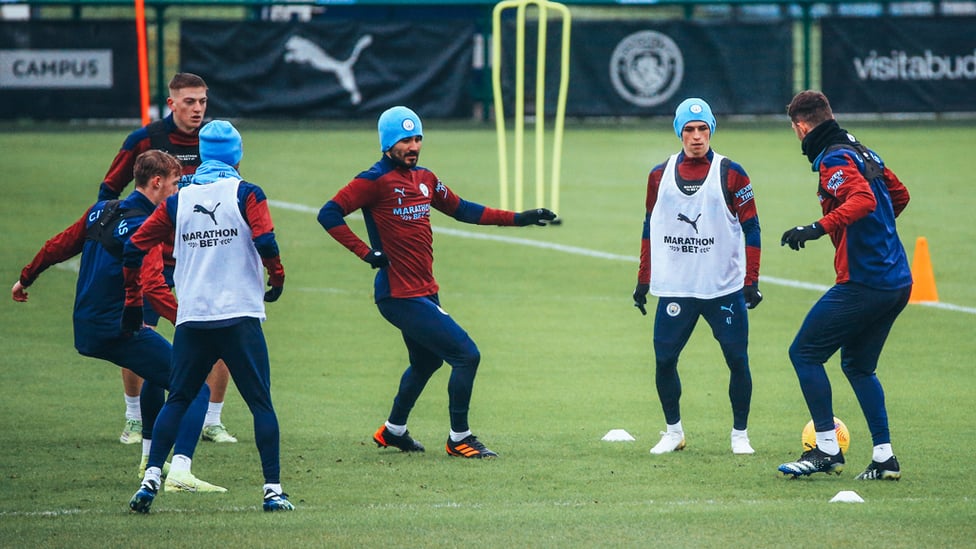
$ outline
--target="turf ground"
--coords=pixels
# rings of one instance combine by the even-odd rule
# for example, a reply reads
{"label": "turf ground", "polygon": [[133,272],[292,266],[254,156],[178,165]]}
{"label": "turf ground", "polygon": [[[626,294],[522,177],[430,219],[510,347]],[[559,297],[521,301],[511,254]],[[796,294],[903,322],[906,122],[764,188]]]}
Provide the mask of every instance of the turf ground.
{"label": "turf ground", "polygon": [[[837,415],[848,424],[853,438],[844,474],[789,481],[775,472],[778,464],[798,457],[801,427],[809,420],[786,350],[808,308],[832,281],[832,250],[824,239],[797,253],[777,245],[783,229],[818,219],[814,177],[787,123],[727,123],[721,120],[712,146],[745,166],[754,183],[763,231],[762,290],[766,299],[750,316],[754,396],[749,430],[757,454],[732,457],[727,446],[730,426],[725,363],[702,322],[681,358],[687,450],[662,457],[647,454],[664,425],[653,383],[650,317],[641,317],[632,306],[646,172],[680,147],[666,120],[636,124],[571,124],[566,134],[559,227],[503,228],[465,225],[434,212],[436,271],[444,306],[478,342],[483,358],[473,400],[472,427],[502,458],[484,463],[450,458],[442,450],[447,431],[446,369],[435,376],[411,417],[410,430],[429,450],[415,456],[374,448],[370,436],[386,415],[406,358],[401,339],[371,305],[372,270],[322,232],[314,213],[337,189],[379,157],[373,124],[281,127],[241,122],[245,152],[242,174],[263,187],[270,198],[288,281],[281,301],[269,305],[265,329],[272,357],[273,393],[281,424],[283,484],[298,507],[295,513],[265,514],[260,511],[260,473],[248,411],[231,388],[223,420],[242,441],[236,445],[201,443],[193,464],[197,476],[230,489],[222,495],[160,494],[150,516],[131,516],[126,503],[138,485],[138,449],[117,443],[124,410],[118,368],[77,355],[72,346],[70,314],[75,278],[71,263],[49,270],[31,289],[30,302],[0,305],[0,547],[293,546],[303,547],[426,546],[592,547],[596,546],[775,547],[806,545],[848,547],[972,547],[976,526],[972,456],[976,299],[972,179],[964,164],[976,137],[973,123],[842,123],[882,154],[914,196],[898,227],[910,255],[919,236],[927,238],[941,302],[936,305],[910,305],[892,331],[879,371],[887,392],[894,447],[904,469],[902,481],[858,483],[852,477],[870,461],[871,438],[835,358],[829,364]],[[10,285],[45,240],[74,221],[94,200],[100,179],[129,128],[44,127],[7,126],[0,132],[2,277]],[[492,129],[427,121],[422,161],[464,198],[491,205],[498,204],[496,148]],[[615,427],[628,430],[637,442],[602,443],[601,436]],[[840,490],[856,490],[865,504],[827,503]],[[352,217],[349,225],[363,235],[362,218]]]}

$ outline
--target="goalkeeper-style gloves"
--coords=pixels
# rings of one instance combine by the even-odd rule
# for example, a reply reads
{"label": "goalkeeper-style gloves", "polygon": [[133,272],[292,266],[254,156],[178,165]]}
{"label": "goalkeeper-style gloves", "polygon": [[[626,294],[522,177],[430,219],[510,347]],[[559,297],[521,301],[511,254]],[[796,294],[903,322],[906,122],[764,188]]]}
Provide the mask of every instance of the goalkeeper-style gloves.
{"label": "goalkeeper-style gloves", "polygon": [[366,262],[374,269],[382,268],[389,265],[389,260],[385,253],[381,250],[371,249],[366,255],[361,258]]}
{"label": "goalkeeper-style gloves", "polygon": [[744,299],[746,304],[747,309],[754,309],[763,299],[762,293],[759,291],[758,282],[751,285],[745,285],[743,288]]}
{"label": "goalkeeper-style gloves", "polygon": [[647,295],[649,291],[649,284],[644,284],[638,283],[633,294],[634,306],[640,311],[642,315],[646,316],[647,312],[645,306],[647,302]]}
{"label": "goalkeeper-style gloves", "polygon": [[515,214],[514,223],[517,226],[521,226],[534,225],[543,226],[545,225],[544,221],[551,221],[556,219],[556,214],[548,209],[542,208],[538,208],[536,209],[528,210]]}
{"label": "goalkeeper-style gloves", "polygon": [[278,286],[271,285],[270,279],[269,281],[270,289],[265,292],[264,299],[265,302],[275,302],[281,295],[283,291],[283,285]]}
{"label": "goalkeeper-style gloves", "polygon": [[819,238],[825,234],[825,231],[819,223],[815,222],[807,226],[799,226],[790,229],[783,233],[781,240],[781,245],[787,245],[794,250],[798,250],[805,247],[804,243],[809,240],[814,240]]}
{"label": "goalkeeper-style gloves", "polygon": [[121,323],[121,328],[123,335],[128,336],[135,334],[143,327],[143,307],[141,306],[128,306],[124,307]]}

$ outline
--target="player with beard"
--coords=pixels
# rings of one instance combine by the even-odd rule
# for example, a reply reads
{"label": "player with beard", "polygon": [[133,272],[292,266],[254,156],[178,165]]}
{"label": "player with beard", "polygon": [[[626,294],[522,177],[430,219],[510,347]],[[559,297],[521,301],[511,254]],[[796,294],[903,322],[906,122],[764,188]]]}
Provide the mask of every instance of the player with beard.
{"label": "player with beard", "polygon": [[[480,353],[475,343],[441,306],[436,282],[433,275],[433,256],[430,212],[433,208],[462,222],[483,225],[515,226],[542,225],[557,218],[552,211],[540,207],[519,213],[491,208],[461,199],[431,171],[417,165],[423,142],[422,122],[415,112],[399,105],[382,113],[378,121],[378,133],[383,156],[370,169],[359,174],[321,208],[317,219],[332,237],[378,271],[374,284],[374,299],[381,315],[401,332],[408,351],[409,364],[403,374],[387,421],[372,436],[379,447],[396,447],[405,452],[424,451],[424,446],[410,436],[406,426],[409,414],[431,376],[446,362],[453,368],[448,382],[450,427],[445,449],[449,455],[467,458],[494,458],[498,455],[486,447],[472,432],[467,421],[473,385],[480,360]],[[357,210],[363,210],[370,244],[365,243],[348,227],[343,218]]]}
{"label": "player with beard", "polygon": [[839,350],[841,367],[859,403],[874,441],[872,461],[856,480],[899,480],[902,472],[892,449],[884,391],[876,372],[880,355],[894,322],[909,301],[913,280],[905,251],[897,233],[895,220],[911,200],[907,188],[880,158],[838,125],[825,94],[809,90],[798,93],[788,106],[788,114],[802,150],[819,176],[817,195],[824,215],[809,225],[792,227],[782,235],[781,244],[799,251],[807,242],[828,234],[835,248],[835,283],[809,311],[788,351],[816,432],[816,446],[805,452],[797,461],[781,464],[778,471],[796,477],[820,472],[840,474],[846,461],[835,434],[831,386],[823,364]]}

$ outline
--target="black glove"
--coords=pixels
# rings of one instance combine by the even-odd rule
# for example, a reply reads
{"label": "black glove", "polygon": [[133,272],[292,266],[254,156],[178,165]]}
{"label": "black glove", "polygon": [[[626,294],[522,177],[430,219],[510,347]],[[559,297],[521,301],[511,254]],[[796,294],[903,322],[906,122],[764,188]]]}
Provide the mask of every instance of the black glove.
{"label": "black glove", "polygon": [[382,268],[389,265],[389,259],[382,250],[371,249],[362,259],[366,262],[370,264],[373,269]]}
{"label": "black glove", "polygon": [[750,285],[745,285],[743,289],[744,297],[747,309],[754,309],[762,301],[763,297],[758,287],[758,283]]}
{"label": "black glove", "polygon": [[125,306],[123,312],[121,324],[121,329],[124,335],[131,335],[141,330],[143,323],[143,306]]}
{"label": "black glove", "polygon": [[543,226],[547,224],[542,221],[551,221],[557,218],[556,213],[544,208],[539,208],[537,209],[527,210],[517,214],[516,212],[514,222],[516,226],[521,226],[534,225]]}
{"label": "black glove", "polygon": [[642,284],[638,283],[633,294],[634,306],[640,311],[642,315],[646,316],[647,312],[645,306],[647,302],[647,295],[649,291],[649,284]]}
{"label": "black glove", "polygon": [[[269,290],[267,290],[264,296],[264,302],[276,302],[281,295],[283,291],[283,286],[275,286],[271,285]],[[270,280],[269,283],[270,286]]]}
{"label": "black glove", "polygon": [[809,240],[814,240],[819,238],[825,234],[825,231],[819,223],[815,222],[807,226],[797,226],[786,231],[782,236],[781,241],[781,245],[787,245],[794,250],[798,250],[804,247],[804,243]]}

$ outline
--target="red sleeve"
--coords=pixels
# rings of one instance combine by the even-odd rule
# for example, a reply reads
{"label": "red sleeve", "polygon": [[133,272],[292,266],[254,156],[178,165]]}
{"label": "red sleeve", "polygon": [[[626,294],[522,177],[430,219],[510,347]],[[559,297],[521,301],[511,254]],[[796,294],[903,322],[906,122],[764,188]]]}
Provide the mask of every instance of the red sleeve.
{"label": "red sleeve", "polygon": [[484,225],[514,226],[515,222],[515,216],[516,212],[512,211],[498,209],[485,206],[480,218],[477,224]]}
{"label": "red sleeve", "polygon": [[252,231],[252,239],[257,239],[262,236],[269,233],[273,233],[274,228],[269,208],[266,200],[258,200],[254,192],[249,192],[246,197],[245,204],[246,219]]}
{"label": "red sleeve", "polygon": [[747,285],[753,285],[758,281],[759,277],[761,254],[761,237],[755,198],[750,179],[737,164],[733,164],[734,168],[729,170],[727,182],[732,211],[736,216],[743,229],[745,241],[746,274],[743,282]]}
{"label": "red sleeve", "polygon": [[163,273],[162,246],[155,246],[148,253],[144,259],[140,275],[143,282],[142,286],[145,297],[156,312],[174,324],[176,320],[177,302],[172,292],[166,283]]}
{"label": "red sleeve", "polygon": [[[143,302],[143,295],[141,275],[145,254],[161,243],[171,238],[175,228],[172,220],[167,210],[167,205],[171,202],[167,200],[158,205],[152,213],[140,227],[130,238],[126,246],[123,261],[123,272],[125,288],[125,306],[141,306]],[[134,249],[136,254],[130,253]]]}
{"label": "red sleeve", "polygon": [[876,200],[868,182],[853,163],[848,159],[843,165],[822,166],[820,172],[820,181],[821,191],[825,190],[840,202],[839,206],[825,215],[818,221],[827,233],[831,233],[850,225],[874,211],[876,204]]}
{"label": "red sleeve", "polygon": [[[374,191],[376,186],[372,180],[357,178],[351,181],[331,199],[341,208],[343,217],[361,208],[367,208],[375,202]],[[364,258],[371,248],[349,228],[347,224],[343,223],[328,229],[328,233],[338,242],[355,254],[358,258]]]}
{"label": "red sleeve", "polygon": [[657,169],[651,171],[648,176],[646,197],[645,198],[645,209],[646,213],[644,222],[641,242],[640,263],[638,274],[638,283],[643,284],[649,284],[651,274],[650,255],[649,222],[651,214],[655,206],[664,165],[662,165]]}
{"label": "red sleeve", "polygon": [[759,271],[761,256],[761,248],[753,246],[745,246],[746,266],[746,273],[744,281],[744,285],[755,285],[759,279]]}
{"label": "red sleeve", "polygon": [[370,247],[351,230],[347,225],[343,223],[332,228],[328,229],[328,233],[338,242],[354,253],[357,257],[362,258],[366,256],[370,251]]}
{"label": "red sleeve", "polygon": [[374,192],[377,186],[374,181],[361,178],[356,178],[351,181],[336,193],[332,200],[341,207],[344,215],[348,215],[357,210],[363,208],[368,208],[377,201]]}
{"label": "red sleeve", "polygon": [[462,199],[431,172],[427,172],[428,181],[434,189],[431,199],[431,206],[441,212],[463,222],[481,225],[514,226],[516,212],[493,208],[476,203],[467,201]]}
{"label": "red sleeve", "polygon": [[143,152],[150,149],[150,143],[148,139],[140,140],[132,149],[122,148],[113,160],[103,180],[104,185],[118,194],[120,194],[133,178],[135,159]]}
{"label": "red sleeve", "polygon": [[61,232],[47,241],[37,253],[31,262],[22,269],[20,276],[20,282],[25,287],[30,286],[42,272],[52,265],[62,262],[75,256],[82,252],[87,235],[86,222],[90,209],[81,218]]}
{"label": "red sleeve", "polygon": [[161,202],[130,239],[129,242],[137,248],[147,253],[154,247],[161,243],[171,239],[175,228],[172,218],[169,214],[168,210],[169,200]]}
{"label": "red sleeve", "polygon": [[907,188],[892,171],[886,167],[884,170],[884,178],[889,194],[891,198],[894,211],[896,218],[905,208],[911,199]]}

